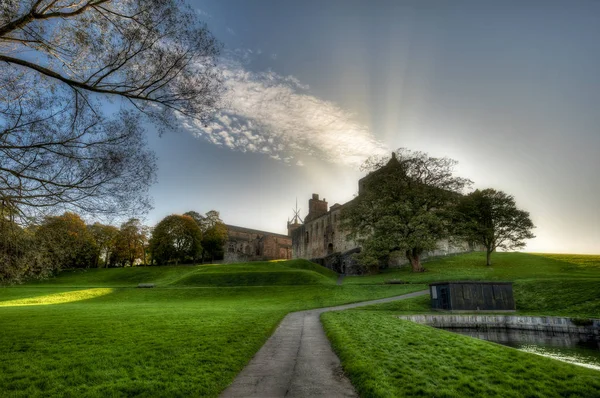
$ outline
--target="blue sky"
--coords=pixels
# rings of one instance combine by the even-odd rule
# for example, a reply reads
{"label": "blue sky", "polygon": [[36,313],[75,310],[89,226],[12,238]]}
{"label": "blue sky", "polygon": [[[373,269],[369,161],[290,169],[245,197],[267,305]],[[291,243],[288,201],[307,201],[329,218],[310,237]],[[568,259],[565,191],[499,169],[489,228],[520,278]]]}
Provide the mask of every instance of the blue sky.
{"label": "blue sky", "polygon": [[146,219],[151,225],[170,213],[217,209],[226,223],[283,233],[297,198],[302,215],[306,214],[308,197],[317,192],[331,204],[350,200],[357,191],[358,166],[371,153],[387,153],[401,146],[439,156],[448,156],[459,161],[457,173],[474,181],[474,188],[497,188],[515,196],[518,205],[531,213],[537,237],[528,243],[527,251],[600,253],[600,78],[600,2],[596,1],[332,1],[197,1],[191,3],[224,46],[222,62],[227,92],[223,111],[205,127],[187,119],[160,138],[150,134],[149,142],[159,157],[159,182],[151,190],[156,207]]}

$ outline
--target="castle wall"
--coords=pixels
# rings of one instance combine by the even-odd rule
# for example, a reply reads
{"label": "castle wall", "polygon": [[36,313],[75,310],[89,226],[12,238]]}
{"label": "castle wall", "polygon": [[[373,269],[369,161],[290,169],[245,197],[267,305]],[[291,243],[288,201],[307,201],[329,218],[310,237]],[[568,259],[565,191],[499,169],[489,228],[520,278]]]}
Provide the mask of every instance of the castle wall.
{"label": "castle wall", "polygon": [[345,252],[356,248],[357,244],[353,241],[346,240],[348,233],[342,230],[340,226],[340,221],[341,206],[338,205],[334,210],[331,210],[315,218],[306,218],[310,219],[292,231],[292,240],[293,258],[299,258],[310,259],[321,258],[337,252]]}
{"label": "castle wall", "polygon": [[[353,255],[361,250],[355,241],[346,239],[349,233],[341,228],[341,212],[344,205],[335,204],[328,210],[326,199],[320,200],[318,194],[313,194],[309,202],[309,212],[305,219],[303,224],[288,224],[288,230],[292,240],[292,257],[307,259],[318,263],[339,273],[348,274],[359,274],[364,271]],[[472,247],[466,242],[451,242],[447,240],[440,240],[435,250],[423,254],[422,259],[438,256],[468,252],[481,249]],[[399,267],[408,263],[405,253],[396,252],[390,254],[387,264],[381,264],[382,267]],[[359,181],[359,196],[366,188],[366,184],[373,174],[381,171],[377,170]],[[396,157],[392,157],[393,162]]]}
{"label": "castle wall", "polygon": [[226,225],[227,228],[228,238],[224,246],[224,263],[229,263],[253,261],[263,261],[281,259],[292,259],[292,242],[291,237],[273,233],[234,226]]}

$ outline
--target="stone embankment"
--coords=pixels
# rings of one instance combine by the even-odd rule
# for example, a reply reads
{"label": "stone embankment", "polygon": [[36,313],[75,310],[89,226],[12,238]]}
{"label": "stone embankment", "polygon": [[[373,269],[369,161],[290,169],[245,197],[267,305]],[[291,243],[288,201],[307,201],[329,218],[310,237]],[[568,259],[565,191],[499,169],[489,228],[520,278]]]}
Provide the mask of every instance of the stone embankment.
{"label": "stone embankment", "polygon": [[477,330],[499,329],[520,330],[534,331],[550,333],[562,333],[592,335],[599,339],[600,335],[600,319],[577,319],[561,317],[537,316],[515,316],[493,315],[414,315],[410,316],[399,316],[398,318],[438,328],[447,329],[455,329],[471,328]]}

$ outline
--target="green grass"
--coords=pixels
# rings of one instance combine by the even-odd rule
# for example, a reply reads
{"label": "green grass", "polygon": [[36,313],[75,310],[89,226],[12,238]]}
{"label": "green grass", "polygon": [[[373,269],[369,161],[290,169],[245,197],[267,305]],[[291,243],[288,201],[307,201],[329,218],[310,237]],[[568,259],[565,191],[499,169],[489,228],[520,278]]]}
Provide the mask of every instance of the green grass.
{"label": "green grass", "polygon": [[[390,296],[423,289],[424,285],[380,286],[336,286],[334,273],[304,261],[253,264],[139,268],[78,271],[65,272],[53,280],[0,289],[0,396],[28,397],[33,396],[217,396],[233,379],[263,344],[283,317],[291,311],[328,306]],[[249,274],[259,286],[221,287],[234,280],[246,284]],[[162,287],[151,289],[137,289],[123,286],[134,286],[142,282],[153,282]],[[209,281],[215,284],[206,288]],[[310,284],[298,285],[299,281]]]}
{"label": "green grass", "polygon": [[413,396],[436,397],[596,397],[600,396],[600,372],[519,351],[492,343],[401,320],[382,312],[348,310],[343,312],[325,313],[322,317],[327,334],[342,362],[345,371],[362,397],[390,397]]}
{"label": "green grass", "polygon": [[[600,397],[600,372],[522,352],[495,344],[396,319],[398,315],[431,313],[429,295],[411,299],[370,306],[338,313],[325,313],[322,317],[327,334],[340,358],[344,369],[361,396],[368,397],[423,396],[448,397],[478,396],[517,397],[550,397],[555,396]],[[547,315],[583,318],[600,318],[600,256],[528,254],[522,253],[494,253],[492,267],[486,267],[484,253],[470,254],[436,259],[425,264],[428,272],[413,274],[407,269],[391,270],[364,278],[352,277],[344,279],[345,286],[380,285],[391,279],[401,280],[410,283],[427,283],[444,280],[493,280],[512,281],[518,314]]]}
{"label": "green grass", "polygon": [[[427,272],[415,275],[405,270],[393,270],[374,276],[345,278],[343,286],[336,286],[336,274],[315,264],[301,260],[228,265],[213,265],[64,271],[54,279],[0,289],[0,396],[216,396],[225,388],[268,338],[281,319],[289,312],[391,296],[424,289],[427,283],[439,280],[512,280],[519,313],[576,317],[600,317],[600,256],[580,256],[503,253],[493,254],[494,267],[486,267],[481,253],[439,259],[426,263]],[[437,396],[599,396],[597,372],[505,348],[493,344],[398,320],[395,315],[429,312],[429,297],[420,298],[324,315],[327,331],[353,383],[364,396],[393,396],[412,395]],[[156,283],[155,289],[135,289],[138,283]],[[385,285],[390,278],[410,282],[404,285]]]}
{"label": "green grass", "polygon": [[[558,316],[580,318],[600,318],[600,280],[589,279],[591,280],[545,280],[537,281],[527,280],[514,282],[513,289],[517,310],[515,315],[531,315]],[[389,311],[406,314],[439,313],[431,311],[430,296],[421,296],[416,298],[364,307],[357,310],[374,311]]]}
{"label": "green grass", "polygon": [[444,257],[424,263],[427,272],[419,273],[412,273],[408,267],[397,269],[389,269],[379,274],[361,277],[348,277],[344,279],[344,284],[380,284],[392,279],[405,281],[411,283],[427,283],[444,280],[503,280],[508,281],[532,279],[585,279],[589,278],[600,279],[600,256],[562,255],[531,254],[527,253],[493,253],[492,258],[492,266],[485,266],[485,253],[476,253]]}
{"label": "green grass", "polygon": [[[390,270],[377,275],[368,276],[361,280],[357,277],[344,278],[344,284],[353,285],[365,284],[369,282],[379,284],[391,279],[398,279],[413,283],[428,283],[444,280],[493,280],[512,281],[517,310],[517,314],[577,317],[584,318],[600,318],[600,256],[582,255],[537,254],[517,253],[494,253],[494,267],[485,266],[485,253],[473,253],[464,255],[448,257],[426,263],[427,272],[416,274],[411,273],[408,269]],[[419,297],[412,299],[363,308],[368,310],[393,311],[407,313],[431,313],[429,297]]]}
{"label": "green grass", "polygon": [[[279,273],[280,279],[271,277],[265,284],[285,285],[310,284],[334,284],[337,277],[336,273],[309,261],[303,260],[291,260],[289,261],[277,261],[220,265],[172,266],[119,268],[107,269],[83,269],[65,270],[56,277],[48,280],[32,281],[24,286],[87,287],[134,287],[141,283],[154,283],[158,286],[180,285],[189,286],[246,286],[244,279],[236,281],[236,275],[243,273],[256,272],[263,272],[263,277],[267,273]],[[222,281],[215,280],[215,275],[222,275]],[[203,275],[214,274],[205,278],[209,281],[203,281]],[[301,281],[294,281],[294,275],[298,277]]]}

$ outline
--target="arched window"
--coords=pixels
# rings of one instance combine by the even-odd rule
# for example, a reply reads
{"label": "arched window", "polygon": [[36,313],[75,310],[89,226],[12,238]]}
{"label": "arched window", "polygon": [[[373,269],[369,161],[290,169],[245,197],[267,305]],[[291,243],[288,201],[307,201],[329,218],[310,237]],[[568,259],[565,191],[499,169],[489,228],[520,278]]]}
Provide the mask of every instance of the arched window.
{"label": "arched window", "polygon": [[327,254],[332,254],[333,252],[333,244],[331,243],[329,243],[327,249]]}

